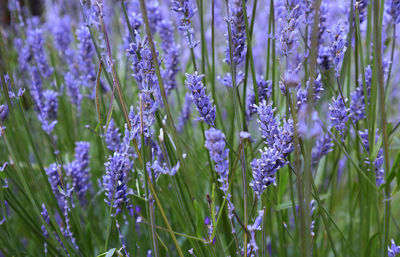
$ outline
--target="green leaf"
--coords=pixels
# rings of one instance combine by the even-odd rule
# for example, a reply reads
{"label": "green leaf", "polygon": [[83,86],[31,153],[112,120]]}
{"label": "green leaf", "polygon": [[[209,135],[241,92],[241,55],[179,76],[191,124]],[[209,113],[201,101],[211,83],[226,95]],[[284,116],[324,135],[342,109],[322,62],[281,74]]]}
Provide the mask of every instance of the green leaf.
{"label": "green leaf", "polygon": [[194,207],[196,214],[196,236],[201,237],[203,227],[202,223],[203,224],[202,220],[201,209],[199,206],[198,202],[195,199],[194,202]]}
{"label": "green leaf", "polygon": [[97,256],[98,257],[104,257],[102,256],[108,257],[112,257],[116,251],[116,248],[113,248],[109,250],[108,251]]}

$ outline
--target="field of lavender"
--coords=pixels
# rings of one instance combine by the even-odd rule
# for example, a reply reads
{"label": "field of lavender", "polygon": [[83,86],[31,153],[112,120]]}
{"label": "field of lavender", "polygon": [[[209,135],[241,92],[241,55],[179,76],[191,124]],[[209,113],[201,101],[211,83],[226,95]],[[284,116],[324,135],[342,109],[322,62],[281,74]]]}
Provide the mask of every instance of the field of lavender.
{"label": "field of lavender", "polygon": [[27,1],[9,0],[0,7],[6,15],[0,30],[0,256],[145,256],[149,257],[176,256],[216,257],[225,256],[320,256],[389,256],[400,255],[400,89],[400,41],[396,31],[400,22],[400,0],[81,0],[65,1],[59,0]]}

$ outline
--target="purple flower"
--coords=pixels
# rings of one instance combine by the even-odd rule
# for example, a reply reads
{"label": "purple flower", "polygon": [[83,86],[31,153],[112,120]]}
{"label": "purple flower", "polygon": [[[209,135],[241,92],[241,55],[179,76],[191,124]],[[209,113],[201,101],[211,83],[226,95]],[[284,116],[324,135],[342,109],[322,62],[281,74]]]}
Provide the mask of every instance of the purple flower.
{"label": "purple flower", "polygon": [[114,152],[113,156],[110,156],[108,161],[105,165],[106,169],[106,173],[103,177],[103,185],[106,191],[105,195],[106,195],[105,201],[108,205],[113,207],[115,210],[115,216],[122,211],[124,206],[126,207],[132,217],[133,213],[133,209],[128,196],[131,193],[127,186],[128,178],[128,171],[130,171],[132,167],[132,163],[128,155],[119,153],[120,152]]}
{"label": "purple flower", "polygon": [[51,188],[60,207],[61,209],[64,203],[64,197],[62,193],[60,192],[59,188],[59,186],[61,190],[63,187],[61,170],[59,166],[57,164],[53,163],[48,168],[44,168],[47,175]]}
{"label": "purple flower", "polygon": [[333,126],[338,130],[341,136],[343,136],[346,129],[346,124],[349,119],[350,115],[349,113],[350,109],[349,109],[345,106],[345,102],[347,102],[347,99],[343,100],[339,95],[336,100],[335,98],[331,99],[333,100],[332,104],[329,104],[329,112],[330,118],[332,125]]}
{"label": "purple flower", "polygon": [[225,61],[229,64],[231,63],[230,56],[230,50],[232,49],[233,60],[236,65],[240,64],[243,60],[245,55],[246,49],[245,50],[246,36],[245,21],[244,12],[242,6],[242,0],[234,0],[230,6],[231,18],[230,16],[231,29],[232,45],[230,45],[229,40],[229,35],[227,35],[227,42],[228,46],[226,47],[225,54],[226,56]]}
{"label": "purple flower", "polygon": [[[360,24],[364,21],[366,20],[367,14],[367,10],[369,2],[369,0],[357,0],[359,1],[355,1],[354,5],[356,10],[357,9],[358,9],[359,15],[359,20]],[[355,21],[355,18],[354,19]]]}
{"label": "purple flower", "polygon": [[120,226],[117,219],[116,220],[116,226],[119,236],[122,246],[123,249],[125,253],[125,256],[128,257],[130,256],[127,250],[127,249],[124,238],[122,232],[121,234]]}
{"label": "purple flower", "polygon": [[0,105],[0,121],[3,122],[7,119],[8,115],[9,112],[8,107],[7,105]]}
{"label": "purple flower", "polygon": [[95,84],[96,76],[95,67],[93,62],[94,50],[94,46],[93,46],[89,30],[85,25],[81,25],[76,31],[76,35],[79,42],[78,45],[78,59],[77,57],[78,65],[82,75],[81,80],[84,85],[89,88],[90,92],[88,97],[94,98],[95,90]]}
{"label": "purple flower", "polygon": [[294,149],[293,139],[294,131],[294,127],[292,119],[288,119],[283,121],[283,125],[282,126],[278,128],[278,134],[274,136],[276,137],[273,147],[280,153],[282,158],[286,158]]}
{"label": "purple flower", "polygon": [[317,61],[322,71],[326,71],[332,68],[332,60],[333,58],[331,52],[330,47],[325,46],[321,46],[320,48],[319,46],[319,51]]}
{"label": "purple flower", "polygon": [[388,257],[394,257],[398,254],[400,254],[400,246],[397,246],[394,240],[395,239],[391,239],[391,245],[392,246],[388,247]]}
{"label": "purple flower", "polygon": [[228,187],[229,162],[228,159],[229,149],[225,149],[225,135],[220,131],[214,128],[209,128],[211,129],[205,131],[205,135],[206,139],[205,143],[205,147],[209,150],[211,158],[215,163],[215,169],[219,176],[218,181],[222,183],[221,190],[225,193],[227,193]]}
{"label": "purple flower", "polygon": [[340,21],[338,24],[334,26],[330,32],[331,44],[330,50],[335,66],[335,73],[336,77],[339,77],[340,71],[340,63],[342,60],[344,56],[344,54],[347,48],[346,33],[344,28],[341,24]]}
{"label": "purple flower", "polygon": [[43,101],[41,106],[40,107],[40,112],[38,115],[39,120],[42,124],[42,127],[45,132],[50,135],[50,134],[53,130],[57,122],[58,100],[58,93],[52,90],[45,90],[43,93]]}
{"label": "purple flower", "polygon": [[71,178],[72,182],[72,187],[81,203],[85,203],[85,196],[86,192],[90,187],[90,177],[89,162],[90,158],[89,153],[90,143],[81,141],[82,142],[76,142],[75,155],[75,160],[71,163],[68,164],[66,169],[67,171],[67,175]]}
{"label": "purple flower", "polygon": [[[267,80],[266,82],[263,77],[259,77],[257,81],[257,85],[258,91],[259,102],[263,102],[265,100],[267,103],[271,97],[272,91],[272,81]],[[255,105],[256,104],[255,97],[255,93],[251,92],[248,97],[247,102],[247,116],[250,118],[253,114],[257,113],[257,109]]]}
{"label": "purple flower", "polygon": [[280,25],[278,28],[277,36],[276,36],[280,43],[279,45],[282,55],[287,56],[291,55],[296,48],[298,39],[297,36],[297,29],[301,20],[303,16],[302,9],[298,0],[289,0],[287,1],[283,1],[279,3],[280,5],[277,9],[278,24]]}
{"label": "purple flower", "polygon": [[49,78],[54,70],[49,66],[44,49],[44,45],[45,41],[42,34],[42,30],[38,26],[39,21],[37,17],[33,17],[28,22],[28,26],[26,38],[26,42],[30,49],[30,50],[35,63],[31,65],[37,65],[37,66],[41,75],[45,78]]}
{"label": "purple flower", "polygon": [[[218,75],[218,80],[225,86],[231,88],[233,87],[233,83],[231,74],[230,73],[226,73],[223,78],[220,78]],[[236,82],[235,80],[236,86],[239,86],[242,82],[243,84],[244,79],[244,75],[242,71],[238,71],[236,75]]]}
{"label": "purple flower", "polygon": [[65,83],[67,91],[67,94],[72,104],[75,105],[78,111],[78,113],[80,112],[82,99],[83,98],[79,88],[79,83],[80,83],[71,72],[67,72],[65,75]]}
{"label": "purple flower", "polygon": [[180,14],[180,21],[179,30],[183,31],[187,39],[189,48],[193,48],[197,46],[200,42],[194,41],[194,32],[192,26],[191,28],[191,23],[190,19],[192,18],[194,14],[197,10],[192,7],[189,0],[172,0],[170,9]]}
{"label": "purple flower", "polygon": [[258,229],[259,232],[262,228],[262,223],[264,214],[264,210],[260,210],[259,212],[258,210],[258,215],[256,218],[254,222],[254,224],[248,226],[248,230],[249,230],[251,236],[250,239],[249,244],[251,251],[252,252],[257,253],[258,251],[258,247],[256,241],[255,234]]}
{"label": "purple flower", "polygon": [[[215,165],[214,167],[219,176],[218,180],[221,184],[220,189],[225,193],[224,197],[227,201],[228,215],[232,229],[232,233],[236,233],[235,228],[233,224],[233,216],[234,206],[231,199],[232,195],[228,192],[229,184],[228,176],[229,174],[229,159],[228,161],[229,153],[229,149],[225,149],[225,135],[220,131],[214,128],[209,128],[211,129],[205,131],[205,138],[206,136],[205,147],[209,150],[210,158],[214,161]],[[212,234],[213,225],[211,223],[210,228],[210,233]]]}
{"label": "purple flower", "polygon": [[161,163],[158,162],[158,160],[156,160],[151,163],[149,162],[148,161],[147,166],[148,170],[152,170],[154,172],[155,178],[156,179],[162,174],[167,175],[174,176],[177,172],[180,166],[179,161],[177,163],[174,167],[170,168],[169,168],[165,162],[161,164]]}
{"label": "purple flower", "polygon": [[120,146],[121,140],[121,135],[119,132],[119,128],[115,126],[114,120],[112,119],[111,119],[108,126],[105,136],[105,141],[109,150],[114,152],[118,151]]}
{"label": "purple flower", "polygon": [[[47,224],[50,224],[50,218],[47,210],[44,204],[42,204],[42,209],[41,214],[43,218]],[[44,224],[41,226],[42,234],[45,238],[48,238],[49,236],[49,234]],[[47,248],[47,244],[45,241],[44,246],[44,252],[46,253],[48,252]]]}
{"label": "purple flower", "polygon": [[173,25],[170,21],[164,20],[160,24],[160,30],[159,34],[161,39],[161,43],[160,46],[164,53],[164,59],[165,67],[162,71],[162,74],[166,90],[167,95],[176,87],[176,83],[175,78],[179,70],[179,46],[177,46],[174,39],[174,34]]}
{"label": "purple flower", "polygon": [[54,42],[57,49],[66,60],[69,64],[73,62],[73,52],[71,48],[70,50],[70,45],[73,39],[71,31],[71,18],[67,15],[66,15],[61,18],[56,17],[58,18],[53,19],[49,25],[52,32],[54,38]]}
{"label": "purple flower", "polygon": [[193,102],[191,95],[188,93],[186,93],[185,98],[184,104],[182,108],[181,114],[179,118],[178,131],[181,132],[182,132],[185,125],[189,119],[191,111],[191,107]]}
{"label": "purple flower", "polygon": [[[384,170],[382,166],[384,161],[383,150],[381,147],[373,163],[375,170],[376,183],[378,187],[379,186],[384,183]],[[362,141],[362,143],[367,151],[368,154],[370,154],[369,141],[369,133],[367,129],[364,131],[359,131]],[[364,162],[368,165],[372,164],[371,163],[371,161],[367,158],[366,162]],[[376,131],[377,136],[376,137],[376,143],[378,140],[378,131]]]}
{"label": "purple flower", "polygon": [[143,130],[148,132],[146,136],[149,138],[152,132],[149,128],[154,124],[155,118],[155,114],[158,107],[158,103],[157,101],[152,99],[150,93],[151,95],[151,92],[143,90],[140,94],[139,96],[141,100],[140,102],[142,107],[138,110],[141,110],[141,122],[143,122],[143,124],[141,124],[141,127],[144,128]]}
{"label": "purple flower", "polygon": [[59,94],[56,92],[52,90],[45,90],[43,93],[43,103],[41,112],[43,116],[44,116],[48,119],[53,120],[57,119],[58,102],[58,98],[57,98]]}
{"label": "purple flower", "polygon": [[392,16],[393,22],[393,23],[398,24],[400,21],[400,0],[390,0],[390,3],[388,5],[387,13]]}
{"label": "purple flower", "polygon": [[312,162],[313,166],[315,166],[321,158],[331,152],[334,145],[332,142],[332,138],[328,135],[330,134],[326,134],[325,136],[317,140],[315,146],[312,150]]}
{"label": "purple flower", "polygon": [[154,0],[150,0],[152,1],[148,1],[148,2],[146,5],[148,13],[149,24],[150,30],[152,34],[155,34],[157,31],[158,24],[162,21],[162,17],[160,7],[158,1]]}
{"label": "purple flower", "polygon": [[[365,104],[363,79],[360,75],[359,84],[360,84],[356,89],[356,90],[351,93],[351,100],[350,107],[352,118],[353,120],[357,122],[357,121],[365,118]],[[368,65],[365,69],[365,84],[367,95],[368,105],[370,102],[371,83],[372,81],[372,70],[370,65]]]}
{"label": "purple flower", "polygon": [[350,110],[352,115],[352,119],[356,122],[360,120],[365,118],[365,104],[364,99],[363,88],[361,87],[357,87],[356,90],[351,93],[351,97]]}
{"label": "purple flower", "polygon": [[272,103],[268,104],[264,101],[260,103],[261,104],[257,107],[257,112],[259,116],[259,117],[258,121],[260,125],[260,129],[262,136],[266,141],[266,142],[270,148],[274,145],[276,138],[275,136],[279,133],[279,115],[275,117],[274,113],[276,109],[272,107]]}
{"label": "purple flower", "polygon": [[208,125],[213,126],[215,121],[216,114],[216,110],[212,100],[210,99],[210,95],[206,95],[206,89],[201,80],[204,75],[198,75],[196,71],[193,75],[186,73],[186,78],[185,85],[188,87],[192,94],[192,98],[198,110],[201,117],[200,119],[207,123]]}
{"label": "purple flower", "polygon": [[260,159],[254,159],[251,163],[252,170],[253,176],[253,181],[249,183],[258,198],[269,185],[274,184],[275,186],[275,175],[277,171],[282,167],[288,163],[288,162],[283,159],[282,160],[282,156],[278,150],[274,148],[264,148],[264,151],[260,151],[261,155]]}
{"label": "purple flower", "polygon": [[[159,91],[157,79],[155,75],[155,65],[153,61],[152,53],[148,46],[147,37],[142,41],[139,34],[136,34],[136,43],[131,43],[127,49],[127,53],[130,57],[132,62],[132,66],[131,66],[133,73],[132,75],[136,81],[140,90],[151,90],[158,95]],[[158,52],[156,52],[157,58],[158,56]]]}

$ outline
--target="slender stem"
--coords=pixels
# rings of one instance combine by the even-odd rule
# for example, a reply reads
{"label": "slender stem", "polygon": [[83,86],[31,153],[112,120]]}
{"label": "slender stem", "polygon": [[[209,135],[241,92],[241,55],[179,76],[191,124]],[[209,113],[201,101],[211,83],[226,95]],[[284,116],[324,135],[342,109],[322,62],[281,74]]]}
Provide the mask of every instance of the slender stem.
{"label": "slender stem", "polygon": [[[377,73],[378,77],[379,95],[380,110],[381,120],[381,128],[383,136],[384,168],[386,172],[386,176],[388,176],[388,172],[390,168],[389,146],[386,116],[385,93],[383,73],[382,56],[382,39],[381,41],[382,33],[382,28],[380,25],[380,10],[381,12],[380,0],[374,0],[374,17],[374,45],[375,49],[374,53],[376,58],[375,59]],[[383,256],[387,256],[388,251],[387,247],[388,245],[388,241],[390,226],[391,198],[390,200],[391,190],[390,183],[387,183],[385,187],[385,202],[384,221],[383,250]],[[370,131],[370,133],[375,134],[374,131]]]}

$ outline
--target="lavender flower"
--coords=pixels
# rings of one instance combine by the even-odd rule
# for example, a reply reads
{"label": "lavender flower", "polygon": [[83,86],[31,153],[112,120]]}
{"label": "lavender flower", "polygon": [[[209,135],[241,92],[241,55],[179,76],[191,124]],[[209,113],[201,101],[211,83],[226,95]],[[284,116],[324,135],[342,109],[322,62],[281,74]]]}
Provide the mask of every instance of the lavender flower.
{"label": "lavender flower", "polygon": [[332,68],[332,61],[333,57],[332,56],[330,47],[325,46],[321,46],[320,48],[319,46],[319,51],[317,61],[322,71],[326,71]]}
{"label": "lavender flower", "polygon": [[206,89],[201,81],[204,75],[198,75],[196,71],[193,75],[186,73],[186,78],[185,85],[188,87],[192,94],[192,98],[197,108],[201,117],[200,119],[207,123],[208,125],[213,126],[215,121],[216,114],[216,110],[212,100],[210,99],[210,95],[206,95]]}
{"label": "lavender flower", "polygon": [[79,248],[76,242],[76,240],[72,232],[71,228],[70,219],[68,214],[71,210],[69,206],[68,201],[71,197],[72,189],[67,188],[62,191],[64,202],[64,207],[65,227],[62,231],[64,236],[70,238],[72,244],[77,251],[79,251]]}
{"label": "lavender flower", "polygon": [[30,66],[29,63],[32,59],[31,52],[28,45],[26,44],[24,44],[23,40],[20,38],[16,38],[14,41],[15,48],[18,49],[19,49],[18,56],[18,66],[22,73],[28,71]]}
{"label": "lavender flower", "polygon": [[75,77],[72,72],[67,72],[65,75],[65,83],[67,91],[67,94],[72,104],[75,105],[78,111],[78,113],[80,112],[82,99],[83,98],[79,88],[79,83],[80,83]]}
{"label": "lavender flower", "polygon": [[[50,224],[50,218],[47,210],[44,204],[42,204],[42,209],[41,214],[46,223],[46,224]],[[45,238],[48,238],[49,236],[49,234],[44,224],[41,226],[42,234]],[[47,248],[47,244],[48,243],[44,242],[44,251],[46,255],[48,251]]]}
{"label": "lavender flower", "polygon": [[141,107],[140,109],[142,113],[141,114],[141,122],[143,122],[143,124],[141,124],[141,128],[144,128],[143,131],[147,131],[146,137],[150,137],[151,133],[150,127],[152,126],[155,120],[155,113],[158,107],[158,103],[157,101],[152,99],[150,95],[151,91],[150,92],[146,91],[142,91],[139,96],[141,100],[140,103],[141,103]]}
{"label": "lavender flower", "polygon": [[333,126],[338,130],[341,136],[343,136],[346,129],[346,123],[349,119],[350,115],[349,113],[350,109],[349,109],[345,106],[345,102],[347,102],[347,99],[343,100],[339,95],[336,100],[335,98],[331,99],[333,100],[332,104],[329,104],[329,110],[330,118],[332,125]]}
{"label": "lavender flower", "polygon": [[232,48],[232,52],[233,62],[237,65],[243,61],[245,54],[246,33],[245,26],[245,19],[243,10],[242,5],[242,0],[234,0],[230,7],[231,17],[229,22],[231,23],[231,32],[232,42],[231,40],[232,46],[229,42],[229,37],[227,40],[228,45],[226,48],[225,54],[226,56],[225,61],[229,64],[231,63],[230,56],[230,52]]}
{"label": "lavender flower", "polygon": [[123,249],[125,253],[125,256],[128,257],[130,256],[127,250],[127,249],[124,238],[122,232],[121,234],[120,226],[117,219],[116,220],[116,226],[119,236],[122,246]]}
{"label": "lavender flower", "polygon": [[260,125],[260,130],[263,138],[265,139],[268,146],[272,147],[274,145],[276,138],[275,140],[275,135],[277,135],[279,131],[279,116],[275,117],[274,113],[276,109],[272,107],[272,103],[271,103],[267,105],[265,101],[264,101],[260,103],[260,104],[257,108],[257,112],[259,116],[259,117],[258,121]]}
{"label": "lavender flower", "polygon": [[400,254],[400,246],[397,246],[394,240],[395,239],[391,239],[391,245],[392,246],[388,247],[388,257],[394,257],[398,254]]}
{"label": "lavender flower", "polygon": [[53,71],[51,67],[49,66],[44,49],[44,39],[42,34],[42,30],[38,26],[39,21],[37,17],[35,17],[28,21],[29,27],[28,25],[27,33],[26,42],[30,49],[33,58],[39,70],[41,75],[45,78],[50,77]]}
{"label": "lavender flower", "polygon": [[367,14],[367,10],[369,2],[369,0],[356,0],[354,6],[355,4],[355,9],[358,9],[359,14],[359,18],[360,24],[364,21],[366,20]]}
{"label": "lavender flower", "polygon": [[325,136],[317,140],[316,143],[315,147],[312,150],[312,165],[315,166],[321,158],[331,152],[333,147],[332,138],[328,135],[330,134],[326,134]]}
{"label": "lavender flower", "polygon": [[282,26],[278,30],[277,37],[280,43],[280,50],[283,56],[287,56],[291,55],[296,48],[297,36],[296,31],[301,20],[303,15],[300,5],[298,0],[291,0],[287,1],[280,2],[280,5],[277,10],[277,17],[279,18],[278,23]]}
{"label": "lavender flower", "polygon": [[282,160],[282,156],[278,150],[274,148],[264,148],[264,152],[260,150],[261,154],[261,159],[254,159],[251,163],[252,170],[253,176],[253,181],[249,183],[258,198],[263,192],[269,185],[274,184],[275,186],[275,174],[281,167],[285,166],[288,162],[283,159]]}
{"label": "lavender flower", "polygon": [[332,30],[327,32],[330,32],[331,44],[330,50],[335,66],[335,73],[336,77],[339,77],[340,71],[340,63],[342,60],[344,56],[344,54],[347,48],[346,34],[343,25],[342,27],[340,21],[338,24],[334,26]]}
{"label": "lavender flower", "polygon": [[158,1],[154,0],[150,0],[152,1],[148,1],[147,5],[148,15],[150,30],[152,34],[155,34],[157,31],[158,24],[162,21],[162,17],[160,7]]}
{"label": "lavender flower", "polygon": [[[126,51],[131,58],[132,62],[132,69],[133,73],[132,75],[137,82],[140,90],[151,90],[158,93],[158,89],[157,85],[158,85],[157,79],[155,75],[155,65],[153,61],[152,53],[148,46],[147,37],[142,41],[139,34],[136,34],[136,43],[131,43]],[[156,52],[157,57],[159,52]]]}
{"label": "lavender flower", "polygon": [[58,187],[63,188],[62,177],[61,171],[58,165],[54,163],[47,168],[45,168],[46,174],[47,174],[49,183],[57,201],[60,206],[61,209],[64,203],[64,198],[59,189],[60,188]]}
{"label": "lavender flower", "polygon": [[162,165],[156,160],[151,163],[149,161],[146,166],[147,166],[148,170],[152,170],[154,172],[155,178],[156,179],[162,174],[167,175],[174,176],[177,172],[180,166],[179,161],[177,163],[174,167],[170,168],[169,168],[165,162]]}
{"label": "lavender flower", "polygon": [[[376,183],[378,187],[379,186],[384,183],[384,169],[382,168],[384,160],[383,151],[381,147],[373,163],[375,170]],[[368,154],[370,154],[369,141],[369,134],[368,130],[364,130],[366,131],[359,131],[360,137],[361,135],[362,142]],[[365,163],[368,165],[372,163],[367,159]],[[376,141],[377,143],[378,136],[376,136]],[[378,133],[378,131],[375,132]]]}
{"label": "lavender flower", "polygon": [[94,98],[95,91],[94,88],[94,84],[96,77],[95,68],[92,59],[94,55],[94,48],[92,43],[90,34],[89,30],[85,25],[81,25],[76,31],[76,35],[79,42],[78,45],[78,56],[77,60],[82,74],[81,80],[84,85],[90,89],[89,98]]}
{"label": "lavender flower", "polygon": [[206,136],[205,146],[209,151],[211,159],[216,163],[214,167],[219,176],[218,180],[221,184],[220,189],[225,193],[224,197],[227,201],[228,213],[228,218],[229,218],[232,230],[232,233],[236,233],[235,228],[233,224],[233,216],[234,206],[231,200],[231,195],[228,191],[229,185],[228,177],[229,173],[229,163],[228,159],[229,153],[229,149],[225,149],[225,135],[220,131],[214,128],[209,128],[211,129],[205,131],[205,138]]}
{"label": "lavender flower", "polygon": [[0,105],[0,121],[3,122],[7,119],[8,115],[9,112],[8,107],[7,105]]}
{"label": "lavender flower", "polygon": [[293,121],[290,119],[286,119],[288,120],[284,120],[283,124],[278,130],[278,134],[274,137],[276,137],[273,147],[280,153],[282,158],[286,158],[294,149],[293,138],[294,132],[294,128]]}
{"label": "lavender flower", "polygon": [[174,34],[173,25],[170,21],[164,20],[160,22],[160,37],[162,41],[160,46],[164,53],[164,57],[165,69],[163,69],[162,74],[164,82],[167,95],[176,87],[176,83],[175,78],[179,70],[179,55],[178,57],[179,51],[179,46],[177,46],[174,39]]}
{"label": "lavender flower", "polygon": [[185,36],[187,37],[188,44],[189,48],[193,48],[197,46],[199,43],[198,41],[194,41],[194,32],[192,26],[191,28],[191,23],[190,19],[192,18],[194,14],[197,10],[192,7],[189,0],[172,0],[171,3],[171,10],[176,11],[174,12],[180,13],[180,21],[179,30],[183,31]]}
{"label": "lavender flower", "polygon": [[58,102],[58,98],[57,98],[59,94],[56,92],[52,90],[45,90],[43,93],[43,100],[42,111],[41,109],[42,115],[43,115],[48,119],[53,120],[57,119]]}
{"label": "lavender flower", "polygon": [[108,126],[105,136],[105,141],[109,150],[115,152],[119,150],[121,138],[121,134],[119,132],[119,128],[115,126],[114,120],[112,119],[111,119]]}
{"label": "lavender flower", "polygon": [[[356,90],[351,93],[351,99],[350,108],[353,120],[356,121],[360,120],[365,118],[365,106],[364,89],[364,85],[363,80],[360,75],[359,83],[361,84],[356,88]],[[368,65],[365,69],[365,88],[366,88],[368,104],[370,103],[370,97],[372,78],[372,70],[370,65]]]}
{"label": "lavender flower", "polygon": [[[230,73],[226,73],[223,78],[217,77],[220,82],[225,86],[231,88],[233,87],[233,84],[232,77]],[[238,71],[236,75],[236,79],[235,84],[236,82],[236,86],[239,86],[242,82],[243,84],[244,79],[244,75],[242,71]]]}
{"label": "lavender flower", "polygon": [[356,90],[351,93],[351,97],[350,110],[352,115],[352,119],[356,122],[360,120],[365,118],[365,104],[364,99],[363,88],[361,87],[357,87]]}
{"label": "lavender flower", "polygon": [[76,142],[75,155],[75,160],[67,166],[67,175],[71,178],[72,182],[72,187],[81,203],[85,203],[85,195],[87,191],[90,187],[90,183],[89,162],[90,158],[89,153],[90,143],[81,141],[82,142]]}
{"label": "lavender flower", "polygon": [[392,16],[393,22],[394,24],[398,24],[400,21],[400,1],[398,0],[390,0],[390,2],[388,6],[387,13]]}
{"label": "lavender flower", "polygon": [[57,122],[58,100],[58,93],[52,90],[45,90],[43,93],[42,98],[43,96],[43,102],[40,107],[40,112],[38,115],[39,120],[42,124],[42,127],[45,132],[50,135],[54,128]]}
{"label": "lavender flower", "polygon": [[118,152],[114,152],[114,154],[109,157],[109,161],[105,164],[106,168],[106,173],[103,177],[103,185],[106,191],[105,195],[106,195],[105,201],[108,205],[113,207],[115,210],[115,216],[122,211],[124,205],[129,212],[132,217],[133,213],[133,209],[128,197],[130,191],[127,186],[128,178],[128,172],[132,167],[132,163],[129,158],[126,154],[122,154]]}
{"label": "lavender flower", "polygon": [[73,62],[73,54],[74,54],[71,48],[70,49],[70,45],[73,39],[71,31],[71,18],[67,15],[66,15],[61,18],[57,18],[49,24],[51,30],[54,38],[54,42],[57,49],[62,55],[64,57],[65,57],[67,62],[69,63]]}
{"label": "lavender flower", "polygon": [[191,95],[188,93],[186,93],[183,107],[182,108],[181,114],[179,118],[178,131],[181,132],[182,132],[185,125],[189,119],[191,111],[191,106],[193,101]]}
{"label": "lavender flower", "polygon": [[255,234],[258,229],[259,232],[262,228],[262,223],[264,214],[264,210],[260,210],[258,211],[258,215],[257,217],[252,225],[248,226],[248,229],[250,233],[251,237],[249,243],[249,244],[251,251],[257,253],[258,251],[258,247],[256,241]]}
{"label": "lavender flower", "polygon": [[[258,92],[259,102],[263,102],[265,99],[266,103],[271,98],[272,90],[272,81],[267,80],[267,81],[262,78],[264,77],[261,77],[257,79],[257,84]],[[247,100],[247,115],[249,118],[254,114],[257,112],[257,108],[255,106],[256,103],[255,98],[255,93],[251,92],[248,97]]]}
{"label": "lavender flower", "polygon": [[206,136],[205,146],[209,151],[212,160],[216,163],[215,168],[216,171],[219,175],[218,181],[220,181],[222,186],[221,185],[221,190],[225,193],[227,193],[228,187],[229,162],[228,159],[229,149],[225,149],[225,135],[220,131],[211,127],[210,129],[205,131],[205,138]]}

